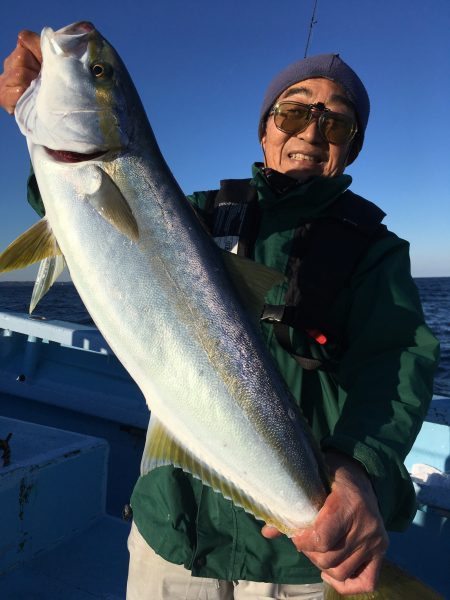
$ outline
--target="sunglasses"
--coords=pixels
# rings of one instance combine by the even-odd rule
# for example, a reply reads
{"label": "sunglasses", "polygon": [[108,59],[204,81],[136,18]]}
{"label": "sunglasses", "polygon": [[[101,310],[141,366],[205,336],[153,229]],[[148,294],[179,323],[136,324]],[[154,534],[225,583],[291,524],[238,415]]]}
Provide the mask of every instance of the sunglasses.
{"label": "sunglasses", "polygon": [[309,126],[313,119],[317,120],[319,132],[325,140],[334,145],[342,145],[351,141],[357,132],[357,125],[354,119],[346,115],[334,112],[326,108],[323,103],[311,104],[304,104],[299,102],[283,101],[276,104],[269,114],[273,114],[275,126],[281,131],[290,134],[295,134],[303,132]]}

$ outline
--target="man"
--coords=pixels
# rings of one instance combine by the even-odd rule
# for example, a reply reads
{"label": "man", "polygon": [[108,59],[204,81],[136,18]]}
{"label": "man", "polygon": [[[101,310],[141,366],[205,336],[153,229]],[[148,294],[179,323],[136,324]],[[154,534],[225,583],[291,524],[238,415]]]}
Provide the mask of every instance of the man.
{"label": "man", "polygon": [[[360,78],[336,55],[321,55],[293,63],[272,81],[263,100],[259,130],[265,165],[254,165],[252,181],[224,182],[219,192],[196,193],[189,199],[217,241],[287,274],[289,281],[273,288],[266,297],[268,310],[261,327],[268,346],[296,400],[323,449],[333,482],[332,490],[314,524],[289,540],[272,528],[259,524],[254,518],[179,469],[164,466],[139,479],[132,496],[134,520],[130,540],[129,600],[193,598],[322,598],[320,576],[341,593],[357,593],[374,590],[387,544],[386,527],[403,530],[414,516],[414,492],[403,462],[416,436],[431,397],[432,380],[437,354],[437,342],[425,326],[416,290],[409,272],[408,245],[379,224],[383,215],[377,207],[346,190],[352,180],[342,173],[361,150],[369,113],[369,99]],[[41,58],[38,38],[30,32],[20,32],[18,46],[6,60],[0,82],[0,104],[11,114],[19,97],[39,72]],[[39,210],[39,196],[31,199]]]}

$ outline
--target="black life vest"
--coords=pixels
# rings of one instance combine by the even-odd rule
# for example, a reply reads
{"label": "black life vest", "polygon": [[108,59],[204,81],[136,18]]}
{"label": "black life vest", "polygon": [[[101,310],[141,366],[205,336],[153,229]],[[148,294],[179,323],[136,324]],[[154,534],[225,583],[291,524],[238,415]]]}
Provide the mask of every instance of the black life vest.
{"label": "black life vest", "polygon": [[[265,305],[260,320],[273,324],[276,338],[280,345],[293,356],[302,367],[308,370],[318,369],[333,370],[337,367],[337,357],[345,344],[341,333],[329,320],[330,309],[339,294],[349,283],[353,272],[371,244],[387,234],[387,229],[381,222],[386,214],[373,203],[347,190],[328,208],[325,216],[301,221],[295,230],[292,249],[288,262],[288,287],[283,305]],[[206,192],[207,201],[205,210],[207,227],[215,241],[222,248],[246,257],[250,257],[258,235],[260,222],[260,210],[255,187],[250,184],[250,179],[221,180],[220,189]],[[328,359],[295,355],[290,338],[289,327],[303,331],[318,344],[333,349],[334,358]],[[284,193],[297,182],[272,170],[266,176],[279,192]]]}

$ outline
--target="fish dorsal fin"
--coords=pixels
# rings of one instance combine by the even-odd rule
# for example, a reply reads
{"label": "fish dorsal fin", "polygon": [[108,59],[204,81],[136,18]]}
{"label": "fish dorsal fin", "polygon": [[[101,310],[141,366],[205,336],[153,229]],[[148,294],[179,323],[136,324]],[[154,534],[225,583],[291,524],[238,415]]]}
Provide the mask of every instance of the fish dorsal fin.
{"label": "fish dorsal fin", "polygon": [[117,229],[121,233],[133,241],[137,241],[139,235],[137,222],[128,203],[117,186],[108,174],[103,171],[100,167],[95,167],[96,175],[99,179],[99,184],[96,190],[87,196],[87,200],[100,216]]}
{"label": "fish dorsal fin", "polygon": [[220,493],[235,504],[264,522],[273,525],[283,532],[290,534],[294,533],[282,521],[281,517],[271,511],[267,505],[258,502],[247,493],[208,465],[203,459],[197,456],[181,444],[169,430],[152,413],[147,437],[147,441],[142,462],[142,474],[144,475],[158,467],[170,465],[177,467],[199,479],[215,491]]}
{"label": "fish dorsal fin", "polygon": [[41,263],[35,283],[30,304],[29,313],[31,314],[39,302],[45,295],[63,271],[66,264],[63,255],[53,257],[49,257],[43,260]]}
{"label": "fish dorsal fin", "polygon": [[253,317],[259,320],[265,303],[265,296],[270,289],[275,285],[285,281],[285,276],[278,271],[260,263],[254,261],[223,250],[221,253],[227,271],[234,284],[239,297],[245,307]]}
{"label": "fish dorsal fin", "polygon": [[24,268],[46,258],[58,256],[61,252],[56,239],[46,218],[44,217],[12,242],[0,256],[0,272],[7,272]]}

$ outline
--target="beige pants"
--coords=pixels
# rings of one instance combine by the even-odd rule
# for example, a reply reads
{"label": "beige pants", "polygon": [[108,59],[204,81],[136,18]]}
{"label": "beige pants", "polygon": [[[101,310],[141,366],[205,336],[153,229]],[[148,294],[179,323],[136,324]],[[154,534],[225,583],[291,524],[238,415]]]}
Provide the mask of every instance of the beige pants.
{"label": "beige pants", "polygon": [[137,528],[133,523],[128,542],[128,547],[130,554],[130,560],[126,600],[280,600],[323,600],[323,584],[295,585],[242,581],[232,582],[214,579],[193,577],[182,565],[176,565],[168,562],[155,553],[140,534]]}

